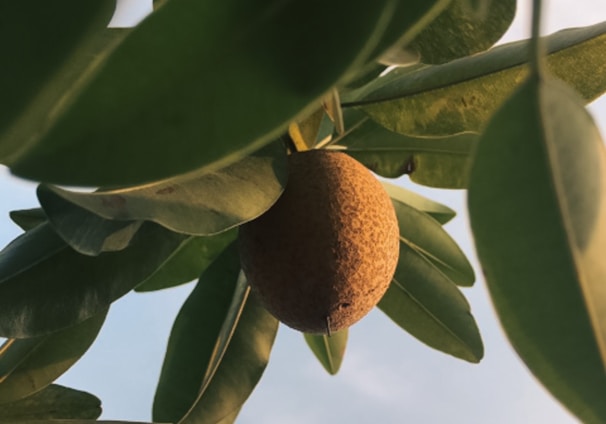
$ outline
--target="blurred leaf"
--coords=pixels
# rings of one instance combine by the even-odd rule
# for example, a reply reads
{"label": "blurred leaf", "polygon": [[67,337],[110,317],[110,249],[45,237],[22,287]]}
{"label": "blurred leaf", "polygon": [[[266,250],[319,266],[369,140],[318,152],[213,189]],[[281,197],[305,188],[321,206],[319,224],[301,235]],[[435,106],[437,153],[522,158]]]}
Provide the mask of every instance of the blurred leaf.
{"label": "blurred leaf", "polygon": [[398,47],[407,45],[427,26],[446,9],[451,0],[433,0],[429,1],[417,0],[409,0],[407,1],[400,1],[393,3],[389,22],[383,34],[370,57],[374,61],[378,60],[388,51]]}
{"label": "blurred leaf", "polygon": [[[499,106],[524,79],[527,74],[528,41],[521,41],[497,47],[487,52],[441,65],[416,67],[413,71],[405,70],[399,79],[385,75],[359,90],[343,94],[343,107],[360,106],[375,120],[390,130],[403,134],[419,136],[445,136],[467,131],[480,132]],[[546,38],[546,46],[550,52],[547,62],[549,67],[556,76],[573,86],[588,103],[606,92],[606,80],[598,70],[606,67],[606,57],[603,46],[606,39],[606,22],[588,27],[561,31]],[[382,78],[390,78],[388,83],[383,83]]]}
{"label": "blurred leaf", "polygon": [[0,348],[0,404],[16,401],[31,395],[46,387],[60,376],[84,355],[96,338],[105,320],[107,310],[76,325],[46,336],[37,337],[32,339],[8,339]]}
{"label": "blurred leaf", "polygon": [[[221,417],[234,413],[234,417],[260,377],[265,366],[277,327],[277,321],[257,306],[254,300],[248,298],[249,289],[245,279],[241,278],[240,264],[237,246],[234,242],[220,254],[214,262],[203,272],[197,285],[181,309],[172,330],[154,402],[153,415],[156,421],[185,422],[220,422]],[[228,377],[226,373],[238,372],[237,376]],[[220,396],[220,401],[212,400],[214,396]],[[258,344],[257,348],[251,348],[250,344]],[[200,416],[200,408],[207,410]]]}
{"label": "blurred leaf", "polygon": [[395,7],[406,10],[405,21],[398,25],[398,34],[405,34],[436,3],[419,0],[407,2],[405,9],[397,0],[338,0],[330,3],[298,0],[278,4],[269,0],[243,3],[235,0],[216,2],[180,0],[167,2],[134,28],[110,55],[100,57],[85,71],[81,80],[58,101],[49,102],[46,116],[26,115],[4,143],[24,146],[4,161],[14,173],[32,179],[68,185],[121,186],[148,182],[199,169],[214,171],[237,161],[265,144],[285,130],[288,123],[309,106],[315,103],[334,85],[368,61],[373,49],[384,40]]}
{"label": "blurred leaf", "polygon": [[605,370],[606,348],[606,264],[604,257],[606,244],[606,156],[601,138],[591,118],[586,112],[578,95],[555,79],[544,79],[533,74],[496,114],[479,143],[471,174],[468,203],[474,239],[489,290],[502,324],[514,348],[533,373],[551,393],[583,422],[606,422],[606,374]]}
{"label": "blurred leaf", "polygon": [[134,289],[138,292],[144,292],[164,289],[192,281],[198,278],[200,275],[237,236],[237,229],[233,229],[213,236],[201,237],[190,237],[163,266],[141,284]]}
{"label": "blurred leaf", "polygon": [[389,317],[399,326],[424,343],[436,349],[473,363],[479,362],[483,356],[483,345],[477,326],[470,312],[469,304],[453,282],[426,259],[404,243],[400,243],[400,256],[394,279],[378,306]]}
{"label": "blurred leaf", "polygon": [[368,118],[364,118],[354,127],[350,128],[346,134],[338,140],[338,145],[346,147],[344,152],[355,158],[374,172],[384,177],[396,178],[407,173],[412,181],[432,187],[447,188],[465,188],[467,183],[467,176],[472,148],[477,140],[477,133],[466,133],[445,137],[411,137],[390,131]]}
{"label": "blurred leaf", "polygon": [[96,257],[81,255],[69,248],[47,224],[40,225],[18,237],[0,252],[0,336],[10,338],[24,338],[44,335],[78,323],[101,312],[111,303],[143,281],[157,269],[187,240],[187,236],[173,233],[153,223],[145,223],[129,247],[119,252],[105,253]]}
{"label": "blurred leaf", "polygon": [[10,219],[22,229],[26,231],[31,229],[40,224],[47,221],[47,218],[44,212],[41,208],[33,208],[35,209],[16,210],[9,213]]}
{"label": "blurred leaf", "polygon": [[392,199],[393,202],[397,202],[405,204],[424,212],[432,217],[442,225],[448,222],[455,217],[456,212],[450,208],[414,192],[406,189],[402,187],[385,182],[381,182],[384,188]]}
{"label": "blurred leaf", "polygon": [[443,63],[480,52],[489,48],[499,40],[509,27],[515,15],[516,9],[516,0],[507,0],[491,1],[482,13],[475,13],[467,6],[468,0],[452,0],[447,8],[406,47],[421,54],[421,62],[434,64]]}
{"label": "blurred leaf", "polygon": [[[2,98],[0,105],[0,134],[15,131],[14,126],[19,126],[20,117],[25,114],[38,115],[43,113],[48,114],[50,105],[60,99],[79,75],[84,64],[88,64],[95,56],[87,53],[97,50],[92,46],[100,47],[99,38],[109,32],[106,28],[115,9],[116,0],[95,0],[84,2],[77,0],[58,0],[51,2],[41,2],[33,0],[11,1],[1,2],[0,9],[2,20],[0,27],[0,49],[3,59],[0,69],[0,91]],[[13,138],[0,137],[0,160],[23,147],[25,141],[17,135]]]}
{"label": "blurred leaf", "polygon": [[316,357],[329,374],[334,375],[339,371],[346,348],[348,336],[348,328],[329,335],[304,334],[304,339]]}
{"label": "blurred leaf", "polygon": [[34,421],[38,424],[50,423],[62,424],[64,419],[70,424],[78,424],[82,422],[98,422],[94,420],[101,415],[101,401],[92,394],[58,385],[51,385],[31,396],[15,402],[0,405],[0,423],[16,423],[25,424],[30,423],[34,420],[45,420],[43,421]]}
{"label": "blurred leaf", "polygon": [[209,235],[221,232],[257,217],[270,207],[282,193],[287,177],[286,153],[283,144],[275,142],[236,163],[214,172],[204,169],[154,183],[122,189],[89,193],[68,191],[57,187],[41,185],[38,189],[38,198],[55,229],[72,247],[81,253],[95,255],[105,251],[121,250],[128,246],[143,220],[153,221],[175,232],[196,235]]}
{"label": "blurred leaf", "polygon": [[474,270],[464,254],[456,243],[437,221],[425,213],[397,200],[392,199],[398,221],[401,241],[425,258],[454,283],[461,286],[472,286],[475,280]]}

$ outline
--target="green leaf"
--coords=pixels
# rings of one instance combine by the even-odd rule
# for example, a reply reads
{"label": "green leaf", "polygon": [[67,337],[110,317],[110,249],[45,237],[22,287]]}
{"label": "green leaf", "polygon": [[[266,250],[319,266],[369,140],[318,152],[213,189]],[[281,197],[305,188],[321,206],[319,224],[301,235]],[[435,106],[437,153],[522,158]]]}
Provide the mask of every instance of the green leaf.
{"label": "green leaf", "polygon": [[603,256],[606,249],[606,154],[599,133],[577,94],[553,78],[544,79],[533,74],[496,114],[479,143],[471,174],[468,201],[472,231],[489,290],[501,322],[510,341],[524,362],[544,386],[583,422],[606,422],[606,375],[605,371],[606,345],[606,293],[604,289],[606,266]]}
{"label": "green leaf", "polygon": [[175,286],[192,281],[198,277],[237,236],[237,229],[233,229],[213,236],[203,237],[190,237],[175,253],[166,263],[151,276],[135,288],[135,291],[140,292],[154,291]]}
{"label": "green leaf", "polygon": [[105,320],[107,310],[76,325],[45,336],[28,339],[8,339],[0,348],[0,404],[16,401],[31,395],[46,387],[66,371],[83,356],[96,338]]}
{"label": "green leaf", "polygon": [[0,404],[0,422],[25,424],[34,422],[38,424],[50,423],[59,424],[65,421],[71,424],[94,422],[97,417],[101,415],[101,401],[92,394],[58,385],[51,385],[31,396],[12,403]]}
{"label": "green leaf", "polygon": [[219,422],[222,417],[237,413],[259,379],[266,364],[277,328],[277,321],[261,308],[253,298],[249,298],[249,289],[246,280],[241,275],[239,257],[236,243],[232,243],[202,274],[196,287],[181,309],[172,330],[154,402],[153,412],[154,420],[160,421],[205,423],[210,422]]}
{"label": "green leaf", "polygon": [[339,371],[346,348],[348,336],[348,328],[329,335],[304,334],[304,338],[309,347],[319,361],[329,374],[334,375]]}
{"label": "green leaf", "polygon": [[31,229],[47,220],[46,214],[44,212],[41,208],[35,208],[31,209],[10,211],[9,215],[12,221],[16,224],[22,229],[26,231]]}
{"label": "green leaf", "polygon": [[188,237],[170,232],[153,223],[145,223],[129,247],[119,252],[105,253],[96,257],[92,257],[79,254],[67,246],[47,224],[42,224],[21,235],[0,252],[0,336],[10,338],[24,338],[44,335],[78,323],[101,312],[117,299],[125,294],[147,278],[169,258]]}
{"label": "green leaf", "polygon": [[477,326],[470,312],[469,304],[453,282],[426,259],[404,243],[400,243],[400,257],[393,281],[378,306],[390,318],[399,326],[424,343],[436,349],[473,363],[479,362],[483,356],[483,345]]}
{"label": "green leaf", "polygon": [[[115,9],[116,0],[96,0],[84,2],[77,0],[61,0],[40,3],[34,0],[25,0],[14,2],[3,2],[0,6],[0,14],[3,18],[0,28],[0,48],[3,58],[3,64],[0,70],[0,91],[2,95],[0,106],[0,135],[13,131],[18,127],[20,118],[26,114],[36,115],[49,112],[48,107],[63,95],[79,75],[75,70],[80,70],[81,65],[95,59],[93,55],[85,56],[99,36],[108,32],[106,28]],[[17,150],[24,144],[22,139],[17,137],[0,137],[0,159]]]}
{"label": "green leaf", "polygon": [[397,202],[405,204],[424,212],[428,214],[442,225],[448,222],[455,217],[456,212],[449,207],[425,197],[412,191],[406,189],[402,187],[385,182],[381,182],[384,188],[392,199],[393,202]]}
{"label": "green leaf", "polygon": [[[68,185],[121,186],[148,182],[203,168],[213,171],[225,167],[264,145],[284,131],[288,123],[307,108],[312,106],[334,85],[366,63],[375,47],[381,43],[395,8],[401,3],[396,0],[337,0],[328,5],[320,1],[292,1],[279,4],[269,0],[245,3],[235,0],[216,2],[181,0],[166,2],[131,31],[110,55],[101,55],[83,74],[81,80],[59,100],[50,103],[45,117],[23,116],[17,129],[6,135],[6,143],[23,147],[3,161],[15,174],[32,179]],[[411,17],[406,21],[412,25],[434,6],[433,2],[416,0],[407,10]],[[404,34],[409,27],[402,23],[398,34]]]}
{"label": "green leaf", "polygon": [[338,139],[336,147],[344,146],[346,153],[362,163],[374,172],[384,177],[396,178],[407,173],[412,181],[432,187],[447,188],[465,188],[467,183],[467,176],[470,163],[471,151],[478,137],[476,133],[466,133],[445,137],[413,137],[400,134],[390,131],[368,118],[363,118],[342,137]]}
{"label": "green leaf", "polygon": [[155,183],[127,188],[89,193],[68,191],[57,187],[41,185],[38,189],[38,198],[55,229],[72,247],[81,253],[95,255],[105,251],[120,250],[127,247],[143,220],[155,222],[173,231],[193,235],[212,235],[234,227],[259,216],[273,204],[282,192],[287,178],[287,161],[285,149],[281,143],[276,142],[229,166],[213,172],[203,169]]}
{"label": "green leaf", "polygon": [[[376,121],[390,130],[403,134],[417,136],[446,136],[466,131],[480,132],[500,105],[524,79],[527,74],[528,41],[521,41],[497,47],[489,51],[442,65],[432,66],[421,66],[403,72],[400,78],[389,77],[389,74],[374,81],[362,89],[344,94],[342,98],[343,107],[360,106]],[[606,80],[596,69],[606,68],[606,57],[603,53],[603,44],[606,39],[606,22],[588,27],[561,31],[546,38],[546,46],[549,52],[547,63],[553,73],[579,91],[586,102],[590,102],[606,91]],[[390,78],[386,84],[382,78]]]}
{"label": "green leaf", "polygon": [[[231,308],[232,312],[240,305],[240,316],[237,323],[232,324],[227,320],[222,328],[213,357],[204,380],[198,399],[191,409],[181,422],[183,424],[227,423],[226,417],[235,417],[235,413],[240,409],[260,379],[268,361],[279,323],[270,313],[265,310],[254,295],[247,292],[242,305],[232,302]],[[232,333],[230,338],[227,333]]]}
{"label": "green leaf", "polygon": [[401,241],[425,258],[454,283],[461,286],[472,286],[475,280],[475,276],[473,268],[462,251],[457,244],[443,228],[440,223],[427,214],[399,201],[392,199],[398,222]]}
{"label": "green leaf", "polygon": [[491,1],[481,13],[474,12],[467,4],[469,0],[452,0],[447,8],[409,44],[407,49],[420,53],[422,63],[434,64],[443,63],[474,54],[487,49],[497,42],[509,27],[515,15],[516,9],[516,0],[507,0]]}

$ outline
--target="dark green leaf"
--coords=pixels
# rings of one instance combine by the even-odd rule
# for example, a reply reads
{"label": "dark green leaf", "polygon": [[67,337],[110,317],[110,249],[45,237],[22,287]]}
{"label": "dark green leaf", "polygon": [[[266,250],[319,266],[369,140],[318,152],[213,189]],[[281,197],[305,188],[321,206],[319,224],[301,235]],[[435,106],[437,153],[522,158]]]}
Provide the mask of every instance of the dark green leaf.
{"label": "dark green leaf", "polygon": [[400,233],[400,240],[425,258],[454,283],[461,286],[471,286],[475,280],[475,275],[472,267],[465,255],[456,243],[437,221],[427,214],[399,201],[392,199],[397,216]]}
{"label": "dark green leaf", "polygon": [[497,42],[509,27],[515,15],[516,9],[516,0],[505,0],[493,1],[480,13],[475,12],[466,4],[469,0],[452,0],[447,8],[409,44],[407,48],[420,54],[422,62],[435,64],[443,63],[480,52],[487,49]]}
{"label": "dark green leaf", "polygon": [[81,255],[69,248],[54,232],[48,224],[42,224],[20,236],[0,252],[0,337],[19,338],[41,336],[75,324],[101,312],[112,302],[125,294],[148,277],[157,269],[187,240],[186,236],[170,232],[153,223],[145,223],[129,247],[119,252],[105,253],[95,257]]}
{"label": "dark green leaf", "polygon": [[479,143],[472,170],[468,197],[471,224],[477,250],[491,295],[502,324],[512,344],[525,363],[546,388],[583,422],[606,422],[606,375],[604,366],[606,357],[606,294],[604,290],[606,238],[606,155],[599,133],[577,94],[554,79],[544,79],[533,74],[496,114]]}
{"label": "dark green leaf", "polygon": [[467,183],[467,177],[472,148],[477,140],[477,136],[474,132],[445,137],[412,137],[390,131],[368,118],[363,118],[342,137],[337,141],[339,146],[344,146],[347,153],[376,173],[387,178],[395,178],[408,173],[411,180],[417,183],[433,187],[446,188],[465,188]]}
{"label": "dark green leaf", "polygon": [[428,214],[442,225],[448,222],[455,217],[456,212],[450,208],[444,205],[399,186],[387,183],[388,182],[381,182],[384,188],[392,199],[392,201],[402,203],[411,206]]}
{"label": "dark green leaf", "polygon": [[[0,135],[14,130],[14,124],[18,127],[20,117],[25,114],[49,114],[48,107],[62,96],[78,74],[74,75],[74,70],[81,70],[81,64],[90,62],[95,56],[83,57],[85,52],[89,52],[96,38],[107,32],[106,27],[115,9],[116,0],[95,0],[84,2],[77,0],[60,0],[49,2],[39,2],[35,0],[24,0],[15,2],[5,1],[0,5],[0,14],[2,21],[0,28],[0,49],[3,59],[3,64],[0,68],[0,91],[2,98],[0,105]],[[24,146],[24,140],[17,136],[0,139],[0,160]],[[49,88],[49,81],[54,81],[54,86]]]}
{"label": "dark green leaf", "polygon": [[36,208],[32,209],[10,211],[9,215],[12,221],[17,224],[20,228],[26,231],[31,229],[47,220],[46,214],[44,212],[41,208]]}
{"label": "dark green leaf", "polygon": [[236,243],[232,243],[203,273],[198,284],[183,306],[175,322],[169,341],[167,352],[154,402],[153,414],[156,421],[207,423],[223,422],[221,418],[233,414],[233,419],[254,387],[266,365],[277,327],[277,321],[256,304],[254,298],[248,298],[249,289],[246,280],[241,276],[239,257]]}
{"label": "dark green leaf", "polygon": [[136,287],[135,291],[142,292],[158,290],[171,287],[192,281],[198,277],[237,236],[237,229],[233,229],[213,236],[203,237],[190,237],[160,269],[147,279],[143,283]]}
{"label": "dark green leaf", "polygon": [[91,394],[58,385],[51,385],[31,396],[12,403],[0,405],[0,422],[25,424],[35,422],[39,424],[50,423],[61,424],[65,418],[71,424],[78,424],[83,420],[87,422],[98,422],[94,419],[101,415],[101,401]]}
{"label": "dark green leaf", "polygon": [[16,401],[31,395],[46,387],[73,365],[88,349],[96,338],[106,317],[107,311],[103,312],[76,325],[45,336],[28,339],[8,339],[0,348],[0,404]]}
{"label": "dark green leaf", "polygon": [[[343,107],[361,105],[372,118],[390,130],[404,134],[420,136],[445,136],[467,131],[480,132],[498,107],[524,79],[527,71],[528,44],[526,40],[497,47],[487,52],[441,65],[415,67],[412,72],[405,70],[399,79],[387,76],[378,79],[361,89],[342,96]],[[606,57],[603,46],[606,35],[606,22],[589,27],[561,31],[547,37],[548,65],[554,74],[574,87],[588,103],[606,91],[606,79],[598,70],[606,67]],[[383,83],[382,78],[390,78],[388,83]]]}
{"label": "dark green leaf", "polygon": [[373,49],[381,43],[396,8],[405,9],[406,21],[398,25],[398,36],[417,29],[414,24],[436,3],[418,0],[403,7],[397,0],[338,0],[330,3],[300,0],[280,3],[268,0],[245,3],[235,0],[216,2],[180,0],[166,2],[128,34],[110,55],[100,55],[73,90],[68,90],[60,100],[51,102],[43,118],[31,115],[22,117],[19,127],[6,136],[5,144],[16,145],[28,141],[18,152],[3,161],[18,175],[60,184],[98,186],[127,185],[157,180],[197,169],[218,170],[244,157],[276,137],[302,110],[316,102],[335,84],[343,80],[368,61]]}
{"label": "dark green leaf", "polygon": [[122,189],[89,193],[68,191],[57,187],[41,185],[38,189],[38,198],[56,231],[75,249],[83,254],[96,255],[104,251],[121,250],[128,246],[143,220],[152,221],[176,232],[197,235],[209,235],[221,232],[257,217],[271,206],[282,192],[287,179],[286,154],[283,144],[276,142],[229,166],[213,172],[205,169],[154,183]]}
{"label": "dark green leaf", "polygon": [[455,285],[441,272],[426,259],[404,243],[400,243],[400,257],[393,281],[378,306],[385,313],[399,326],[421,341],[434,348],[470,362],[478,363],[483,356],[483,347],[478,328],[470,312],[469,304]]}
{"label": "dark green leaf", "polygon": [[339,371],[346,348],[348,336],[348,329],[344,329],[328,336],[329,335],[304,334],[304,339],[316,357],[329,374],[334,375]]}

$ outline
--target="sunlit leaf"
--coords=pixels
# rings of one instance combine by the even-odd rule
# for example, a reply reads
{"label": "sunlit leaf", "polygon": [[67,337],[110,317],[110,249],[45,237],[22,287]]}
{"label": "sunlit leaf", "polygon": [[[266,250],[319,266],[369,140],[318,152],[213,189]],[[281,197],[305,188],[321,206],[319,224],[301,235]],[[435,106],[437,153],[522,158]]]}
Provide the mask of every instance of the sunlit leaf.
{"label": "sunlit leaf", "polygon": [[88,349],[96,338],[103,324],[107,311],[103,312],[76,325],[48,335],[29,339],[8,339],[0,348],[0,404],[17,401],[45,388],[72,366]]}
{"label": "sunlit leaf", "polygon": [[542,384],[583,422],[606,422],[606,294],[604,283],[606,276],[604,253],[606,249],[606,155],[602,141],[594,123],[583,107],[583,100],[569,88],[552,78],[545,79],[533,74],[497,113],[480,141],[471,174],[468,203],[474,239],[490,293],[507,336],[522,359]]}
{"label": "sunlit leaf", "polygon": [[[272,315],[263,308],[254,295],[247,290],[240,308],[240,316],[234,329],[227,319],[222,329],[208,372],[205,376],[200,394],[192,408],[180,423],[184,424],[226,423],[225,417],[235,417],[235,413],[240,409],[260,379],[267,364],[279,323]],[[239,304],[232,302],[230,310],[235,310]],[[232,337],[227,337],[227,332],[233,332]]]}
{"label": "sunlit leaf", "polygon": [[209,235],[221,232],[257,217],[271,206],[281,194],[287,178],[286,153],[283,144],[276,142],[225,168],[212,172],[205,169],[154,183],[116,190],[100,191],[90,193],[70,191],[52,186],[41,185],[38,189],[38,198],[55,230],[75,249],[83,254],[96,255],[104,251],[121,250],[128,246],[144,220],[155,222],[173,231],[196,235]]}
{"label": "sunlit leaf", "polygon": [[413,182],[433,187],[446,188],[465,188],[467,183],[467,176],[470,163],[471,151],[477,139],[477,133],[465,133],[457,135],[444,137],[412,137],[390,131],[368,118],[363,118],[342,137],[338,139],[338,146],[344,147],[343,151],[362,163],[374,172],[384,177],[394,178],[407,174]]}
{"label": "sunlit leaf", "polygon": [[385,182],[381,182],[384,188],[392,199],[392,201],[406,204],[424,212],[429,215],[441,224],[445,224],[455,217],[456,212],[447,206],[425,197],[417,193],[396,185]]}
{"label": "sunlit leaf", "polygon": [[0,404],[0,422],[26,424],[30,423],[43,424],[47,423],[60,424],[65,423],[74,424],[98,422],[94,419],[101,415],[101,401],[92,394],[58,385],[51,385],[31,396],[12,403]]}
{"label": "sunlit leaf", "polygon": [[339,371],[346,348],[348,336],[348,328],[329,335],[304,334],[304,339],[316,357],[329,374],[334,375]]}
{"label": "sunlit leaf", "polygon": [[404,20],[396,25],[398,37],[416,29],[415,24],[438,2],[416,0],[403,6],[397,0],[338,0],[330,3],[300,0],[280,3],[268,0],[245,3],[234,0],[215,2],[180,0],[166,2],[128,34],[109,56],[99,56],[77,82],[61,99],[50,102],[43,116],[31,114],[22,117],[17,128],[2,142],[23,147],[4,161],[16,174],[32,179],[71,185],[103,186],[136,184],[156,180],[202,168],[213,171],[239,160],[276,137],[306,108],[315,103],[335,84],[343,80],[369,60],[377,46],[392,39],[391,23],[395,8],[405,9]]}
{"label": "sunlit leaf", "polygon": [[407,46],[407,49],[420,53],[422,63],[442,63],[477,53],[487,49],[497,42],[509,27],[515,15],[516,9],[516,0],[507,0],[491,1],[484,11],[476,13],[466,4],[469,0],[452,0],[447,8]]}
{"label": "sunlit leaf", "polygon": [[171,287],[192,281],[198,277],[237,236],[237,229],[233,229],[213,236],[203,237],[190,237],[160,269],[147,279],[143,283],[136,287],[135,291],[142,292],[158,290]]}
{"label": "sunlit leaf", "polygon": [[265,367],[277,327],[277,321],[261,308],[253,298],[249,298],[249,289],[246,280],[241,275],[239,257],[236,244],[232,243],[202,274],[198,284],[181,309],[172,330],[154,402],[153,415],[156,421],[204,423],[218,423],[225,416],[235,416],[254,387]]}
{"label": "sunlit leaf", "polygon": [[47,224],[39,225],[16,239],[0,252],[0,337],[19,338],[41,336],[78,323],[103,311],[109,304],[125,294],[147,278],[167,260],[188,237],[173,233],[153,223],[145,223],[129,247],[119,252],[105,253],[96,257],[92,257],[79,254],[67,246]]}
{"label": "sunlit leaf", "polygon": [[426,259],[404,243],[400,243],[400,256],[394,278],[378,307],[399,326],[421,341],[434,348],[470,362],[479,362],[483,356],[483,344],[476,324],[470,312],[469,304],[453,282],[449,279]]}
{"label": "sunlit leaf", "polygon": [[[420,136],[444,136],[466,131],[480,132],[499,106],[524,79],[527,74],[528,41],[520,41],[494,48],[487,52],[441,65],[415,67],[413,71],[405,69],[400,78],[386,77],[390,81],[386,84],[379,78],[360,90],[345,94],[342,98],[344,107],[359,105],[375,120],[390,130],[404,134]],[[563,30],[546,38],[549,54],[547,63],[553,73],[579,91],[586,102],[591,102],[606,91],[606,80],[599,70],[606,68],[606,57],[603,46],[606,39],[606,22],[584,28]]]}
{"label": "sunlit leaf", "polygon": [[457,244],[443,228],[441,224],[427,214],[418,210],[407,204],[392,199],[398,221],[401,241],[428,260],[447,277],[457,285],[466,286],[471,286],[475,280],[474,270],[464,254]]}

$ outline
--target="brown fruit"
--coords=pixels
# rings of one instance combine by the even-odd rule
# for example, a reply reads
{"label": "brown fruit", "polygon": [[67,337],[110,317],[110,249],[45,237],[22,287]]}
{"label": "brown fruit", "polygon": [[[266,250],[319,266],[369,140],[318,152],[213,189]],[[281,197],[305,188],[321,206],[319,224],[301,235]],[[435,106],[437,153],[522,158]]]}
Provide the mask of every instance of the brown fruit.
{"label": "brown fruit", "polygon": [[394,209],[389,197],[377,179],[362,165],[344,153],[324,150],[311,150],[289,156],[289,179],[283,194],[269,210],[258,218],[240,227],[239,238],[242,267],[251,285],[267,309],[286,325],[306,333],[330,333],[349,327],[368,313],[380,300],[387,289],[395,271],[399,252],[399,229]]}

